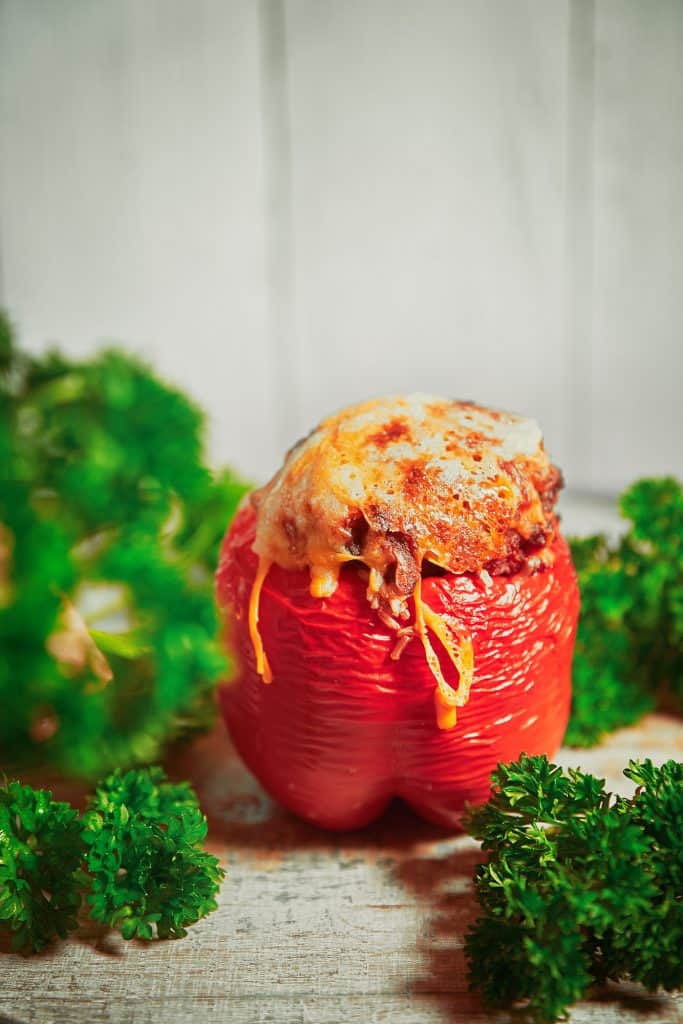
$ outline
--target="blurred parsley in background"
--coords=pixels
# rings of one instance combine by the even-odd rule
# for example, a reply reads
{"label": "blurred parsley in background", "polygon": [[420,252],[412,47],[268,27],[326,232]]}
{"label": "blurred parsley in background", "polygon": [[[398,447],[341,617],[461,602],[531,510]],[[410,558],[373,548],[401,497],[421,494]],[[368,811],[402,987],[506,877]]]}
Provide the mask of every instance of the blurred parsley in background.
{"label": "blurred parsley in background", "polygon": [[71,774],[93,778],[113,768],[154,761],[170,740],[208,726],[213,719],[213,688],[227,667],[218,643],[218,623],[213,600],[213,573],[222,536],[247,486],[229,472],[213,475],[202,459],[204,417],[182,393],[162,383],[146,365],[118,351],[106,351],[87,361],[70,360],[56,352],[33,358],[17,348],[9,321],[0,313],[0,748],[0,764],[45,763]]}
{"label": "blurred parsley in background", "polygon": [[572,746],[590,746],[615,729],[635,723],[644,713],[658,707],[680,713],[683,703],[683,487],[675,478],[641,479],[625,491],[618,502],[621,513],[630,523],[623,536],[612,545],[602,536],[571,540],[571,547],[581,594],[581,611],[574,659],[572,711],[565,743]]}

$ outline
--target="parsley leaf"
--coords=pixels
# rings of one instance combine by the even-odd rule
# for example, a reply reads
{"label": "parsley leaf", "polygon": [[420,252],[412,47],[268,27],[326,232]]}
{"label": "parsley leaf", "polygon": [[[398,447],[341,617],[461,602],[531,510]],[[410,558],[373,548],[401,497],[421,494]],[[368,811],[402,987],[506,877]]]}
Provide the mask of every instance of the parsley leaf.
{"label": "parsley leaf", "polygon": [[528,1018],[541,1024],[557,1019],[596,982],[631,979],[653,990],[660,986],[670,990],[683,984],[683,964],[679,955],[683,944],[683,765],[672,760],[657,768],[651,761],[632,761],[624,773],[640,785],[633,799],[614,797],[604,790],[604,781],[575,769],[564,772],[543,757],[522,756],[517,762],[499,765],[491,780],[495,788],[488,803],[469,812],[466,826],[489,857],[475,872],[475,886],[481,914],[465,940],[471,987],[480,989],[486,1006],[502,1006],[525,1000]]}
{"label": "parsley leaf", "polygon": [[51,793],[14,782],[0,786],[0,926],[13,932],[13,948],[23,952],[39,951],[58,936],[64,938],[77,928],[83,894],[91,918],[119,930],[125,939],[177,938],[186,935],[186,929],[217,907],[216,895],[224,875],[216,858],[201,849],[208,828],[194,792],[188,783],[170,784],[159,767],[113,774],[98,786],[82,819],[68,804],[52,800]]}
{"label": "parsley leaf", "polygon": [[53,800],[50,791],[32,789],[17,782],[0,785],[0,926],[8,927],[13,934],[12,948],[39,951],[55,937],[65,937],[77,927],[77,916],[81,901],[78,881],[81,863],[80,825],[78,815],[68,804]]}
{"label": "parsley leaf", "polygon": [[573,666],[573,692],[571,716],[565,742],[571,746],[591,746],[605,734],[637,721],[643,714],[659,706],[679,711],[683,708],[683,486],[671,477],[639,480],[620,497],[620,509],[631,525],[623,537],[613,545],[600,535],[570,542],[581,594],[581,610]]}
{"label": "parsley leaf", "polygon": [[164,383],[142,362],[113,349],[88,360],[71,360],[55,351],[35,358],[17,347],[8,319],[0,316],[0,647],[0,747],[6,764],[46,762],[67,773],[94,779],[110,770],[154,761],[171,740],[209,726],[214,716],[213,688],[226,669],[213,596],[213,577],[221,536],[247,486],[228,471],[212,474],[202,458],[205,418],[181,391]]}
{"label": "parsley leaf", "polygon": [[216,858],[200,849],[207,833],[207,824],[189,784],[170,784],[160,768],[112,774],[96,791],[84,817],[84,840],[87,846],[86,864],[91,880],[88,901],[93,919],[120,929],[124,938],[152,939],[155,931],[159,938],[176,938],[184,936],[188,927],[217,907],[215,897],[224,874]]}

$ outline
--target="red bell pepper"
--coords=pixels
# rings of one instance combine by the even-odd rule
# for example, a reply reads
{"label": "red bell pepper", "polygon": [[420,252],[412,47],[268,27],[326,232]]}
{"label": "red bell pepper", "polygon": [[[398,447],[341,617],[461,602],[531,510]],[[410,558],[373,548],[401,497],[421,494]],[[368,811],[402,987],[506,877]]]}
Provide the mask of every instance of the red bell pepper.
{"label": "red bell pepper", "polygon": [[[558,533],[552,544],[554,563],[540,572],[488,577],[448,574],[422,579],[422,599],[433,611],[450,614],[474,645],[474,675],[469,700],[458,712],[456,726],[446,730],[437,728],[434,707],[434,679],[418,637],[410,641],[397,662],[389,657],[397,638],[367,602],[365,581],[354,564],[343,567],[336,593],[324,599],[311,597],[309,572],[271,566],[261,592],[259,626],[274,678],[269,685],[258,674],[248,626],[248,604],[259,558],[251,551],[255,533],[255,512],[248,504],[239,511],[224,540],[217,577],[218,602],[225,611],[237,673],[219,692],[230,735],[246,764],[272,796],[301,817],[332,830],[358,829],[380,815],[393,797],[401,797],[423,818],[448,826],[457,825],[465,801],[480,802],[489,796],[489,775],[499,761],[513,760],[522,752],[553,755],[562,740],[569,713],[571,660],[579,602],[577,584],[567,544]],[[445,677],[452,680],[455,670],[444,651],[435,643]]]}

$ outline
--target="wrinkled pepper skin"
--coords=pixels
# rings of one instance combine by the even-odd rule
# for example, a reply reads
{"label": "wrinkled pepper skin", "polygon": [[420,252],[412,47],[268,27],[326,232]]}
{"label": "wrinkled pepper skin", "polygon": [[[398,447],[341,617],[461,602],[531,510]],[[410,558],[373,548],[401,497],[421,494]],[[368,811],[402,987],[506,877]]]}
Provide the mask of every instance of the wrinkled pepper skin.
{"label": "wrinkled pepper skin", "polygon": [[[458,711],[457,725],[448,731],[437,728],[433,696],[435,684],[418,637],[412,639],[397,662],[389,658],[396,636],[379,620],[365,598],[366,584],[354,566],[344,567],[334,596],[320,600],[309,595],[309,572],[270,567],[260,600],[260,630],[274,676],[268,685],[258,676],[248,628],[248,601],[258,561],[252,550],[256,515],[248,504],[240,510],[224,539],[217,577],[217,597],[224,614],[237,673],[219,690],[223,713],[235,746],[250,770],[274,798],[304,819],[331,830],[355,830],[379,816],[393,797],[401,797],[422,817],[444,826],[457,826],[465,801],[483,802],[489,794],[489,775],[499,761],[515,760],[520,753],[553,755],[561,743],[569,713],[571,660],[579,605],[578,588],[568,548],[561,535],[554,540],[554,567],[532,575],[495,576],[487,586],[479,577],[447,575],[423,579],[423,600],[436,611],[448,611],[474,640],[474,678],[468,703]],[[442,666],[447,679],[453,679],[454,669],[444,654]]]}

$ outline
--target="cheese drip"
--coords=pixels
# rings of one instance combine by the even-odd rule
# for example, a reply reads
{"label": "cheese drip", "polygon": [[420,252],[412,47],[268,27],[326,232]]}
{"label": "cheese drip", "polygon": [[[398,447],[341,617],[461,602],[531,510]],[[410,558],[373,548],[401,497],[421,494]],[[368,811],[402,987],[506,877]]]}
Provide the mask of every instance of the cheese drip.
{"label": "cheese drip", "polygon": [[[414,591],[415,615],[415,628],[422,642],[428,666],[436,681],[434,700],[437,726],[443,730],[453,729],[457,721],[457,709],[467,703],[473,678],[473,646],[470,638],[461,635],[456,619],[446,613],[437,613],[422,601],[420,576]],[[249,631],[256,661],[256,669],[264,683],[271,683],[273,678],[259,629],[259,610],[260,598],[264,582],[272,562],[260,557],[249,600]],[[443,646],[459,675],[458,688],[454,689],[445,679],[436,653],[428,636],[428,629],[432,630]]]}
{"label": "cheese drip", "polygon": [[258,624],[260,599],[263,583],[272,564],[271,560],[260,557],[256,575],[253,582],[250,596],[248,618],[250,636],[256,660],[256,671],[261,677],[264,683],[268,684],[272,682],[272,674],[263,643]]}
{"label": "cheese drip", "polygon": [[[415,627],[423,645],[428,666],[437,683],[434,692],[434,700],[437,724],[440,729],[449,730],[455,726],[457,719],[457,708],[463,706],[467,703],[473,678],[473,646],[470,638],[459,636],[458,625],[451,615],[436,612],[423,602],[421,590],[422,580],[420,576],[414,590],[415,616]],[[427,632],[428,628],[436,635],[459,674],[458,688],[454,689],[444,678],[437,654],[433,648]]]}

